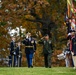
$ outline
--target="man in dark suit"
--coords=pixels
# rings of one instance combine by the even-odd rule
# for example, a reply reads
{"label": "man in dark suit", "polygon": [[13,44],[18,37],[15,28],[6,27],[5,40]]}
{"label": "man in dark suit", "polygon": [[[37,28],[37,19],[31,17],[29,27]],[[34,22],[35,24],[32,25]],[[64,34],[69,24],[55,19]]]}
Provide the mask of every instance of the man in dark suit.
{"label": "man in dark suit", "polygon": [[45,38],[43,38],[38,42],[41,44],[43,44],[43,52],[45,64],[45,67],[48,68],[48,67],[51,68],[51,57],[53,50],[52,43],[50,39],[49,40],[49,35],[47,34],[43,37]]}
{"label": "man in dark suit", "polygon": [[21,43],[19,42],[16,44],[18,45],[16,49],[16,53],[17,65],[19,67],[21,67],[21,62],[22,56],[21,47]]}
{"label": "man in dark suit", "polygon": [[25,51],[28,64],[29,69],[31,67],[33,67],[33,63],[32,65],[33,60],[32,62],[34,54],[36,50],[36,44],[35,40],[31,37],[31,33],[28,33],[25,40],[23,40],[23,44],[25,45]]}
{"label": "man in dark suit", "polygon": [[12,37],[12,40],[10,44],[10,53],[12,60],[12,64],[11,62],[13,68],[16,64],[16,48],[15,37]]}

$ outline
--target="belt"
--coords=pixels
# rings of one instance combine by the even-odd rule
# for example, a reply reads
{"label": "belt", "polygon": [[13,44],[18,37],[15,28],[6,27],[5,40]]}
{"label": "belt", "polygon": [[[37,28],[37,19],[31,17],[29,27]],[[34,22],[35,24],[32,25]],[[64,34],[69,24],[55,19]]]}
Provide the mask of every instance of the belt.
{"label": "belt", "polygon": [[24,46],[27,48],[33,48],[33,46]]}
{"label": "belt", "polygon": [[20,50],[19,53],[22,53]]}

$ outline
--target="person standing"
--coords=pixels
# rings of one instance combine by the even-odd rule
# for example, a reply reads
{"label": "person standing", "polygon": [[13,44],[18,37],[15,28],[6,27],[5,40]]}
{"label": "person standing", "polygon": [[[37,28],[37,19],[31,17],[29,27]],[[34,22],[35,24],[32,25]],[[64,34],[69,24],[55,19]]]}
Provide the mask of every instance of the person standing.
{"label": "person standing", "polygon": [[51,68],[51,58],[53,50],[52,43],[50,39],[49,40],[49,35],[47,34],[43,37],[45,38],[42,38],[39,42],[39,44],[43,44],[43,51],[44,59],[45,67],[48,68],[48,67]]}
{"label": "person standing", "polygon": [[15,67],[16,65],[16,48],[15,37],[12,37],[12,40],[10,44],[10,53],[12,60],[11,64],[13,64],[10,66]]}
{"label": "person standing", "polygon": [[71,18],[69,18],[66,22],[67,30],[67,34],[70,33],[71,29]]}
{"label": "person standing", "polygon": [[36,50],[36,44],[35,40],[31,37],[31,33],[27,33],[26,39],[22,41],[24,42],[23,43],[25,46],[25,51],[27,60],[28,66],[29,68],[33,68],[33,57]]}
{"label": "person standing", "polygon": [[72,39],[72,51],[71,49],[72,52],[72,56],[74,65],[74,69],[76,69],[76,33],[75,32],[75,37],[73,38]]}
{"label": "person standing", "polygon": [[66,56],[66,60],[65,58],[66,62],[66,67],[73,67],[73,63],[72,56],[70,48],[70,44],[71,38],[69,41],[68,39],[66,50],[65,54]]}
{"label": "person standing", "polygon": [[16,50],[16,54],[17,66],[20,67],[21,67],[21,62],[22,56],[21,47],[21,43],[19,42],[18,41]]}

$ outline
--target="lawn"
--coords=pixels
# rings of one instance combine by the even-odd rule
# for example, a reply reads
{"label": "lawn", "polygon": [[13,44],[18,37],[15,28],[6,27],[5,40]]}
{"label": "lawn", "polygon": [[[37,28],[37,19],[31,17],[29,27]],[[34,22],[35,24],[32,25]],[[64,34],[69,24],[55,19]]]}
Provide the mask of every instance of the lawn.
{"label": "lawn", "polygon": [[49,68],[39,67],[29,68],[25,67],[17,68],[12,68],[6,67],[8,68],[4,67],[1,67],[0,70],[0,75],[76,75],[76,70],[75,70],[72,68],[58,67]]}

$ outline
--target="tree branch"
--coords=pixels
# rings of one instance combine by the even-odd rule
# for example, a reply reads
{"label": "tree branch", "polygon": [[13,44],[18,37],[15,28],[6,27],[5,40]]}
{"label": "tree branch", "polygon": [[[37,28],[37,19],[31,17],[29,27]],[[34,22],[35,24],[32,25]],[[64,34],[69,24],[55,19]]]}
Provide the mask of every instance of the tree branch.
{"label": "tree branch", "polygon": [[30,19],[26,19],[27,21],[36,22],[44,23],[43,20],[39,20],[35,19],[35,20]]}

